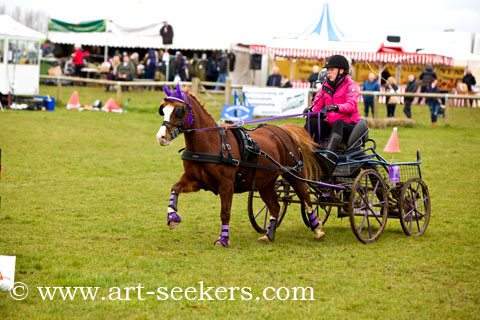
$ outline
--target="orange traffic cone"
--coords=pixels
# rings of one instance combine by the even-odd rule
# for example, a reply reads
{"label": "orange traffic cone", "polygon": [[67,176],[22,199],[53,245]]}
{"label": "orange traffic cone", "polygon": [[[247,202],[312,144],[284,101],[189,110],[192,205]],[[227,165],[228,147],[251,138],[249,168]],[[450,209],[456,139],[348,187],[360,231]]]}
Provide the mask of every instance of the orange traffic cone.
{"label": "orange traffic cone", "polygon": [[113,98],[110,98],[101,109],[103,110],[101,111],[112,112],[123,112],[123,109],[117,104]]}
{"label": "orange traffic cone", "polygon": [[397,152],[401,152],[399,148],[399,144],[398,137],[397,128],[395,127],[388,141],[386,146],[383,151],[386,152],[392,152],[390,153]]}
{"label": "orange traffic cone", "polygon": [[71,96],[66,107],[68,110],[73,109],[79,109],[81,106],[79,102],[78,92],[76,91],[74,91]]}

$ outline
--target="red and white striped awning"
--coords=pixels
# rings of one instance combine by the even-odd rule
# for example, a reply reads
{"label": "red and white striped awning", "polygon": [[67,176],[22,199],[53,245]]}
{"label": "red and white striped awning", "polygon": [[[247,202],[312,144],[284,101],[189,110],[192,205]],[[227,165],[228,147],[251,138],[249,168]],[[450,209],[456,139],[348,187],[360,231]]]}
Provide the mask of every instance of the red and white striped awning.
{"label": "red and white striped awning", "polygon": [[383,63],[388,64],[411,65],[422,65],[445,66],[453,66],[453,58],[434,54],[408,53],[402,52],[404,53],[364,52],[345,51],[331,50],[309,49],[283,48],[268,47],[264,45],[250,45],[249,48],[251,54],[267,54],[287,58],[298,58],[324,60],[330,56],[338,54],[349,57],[357,62]]}

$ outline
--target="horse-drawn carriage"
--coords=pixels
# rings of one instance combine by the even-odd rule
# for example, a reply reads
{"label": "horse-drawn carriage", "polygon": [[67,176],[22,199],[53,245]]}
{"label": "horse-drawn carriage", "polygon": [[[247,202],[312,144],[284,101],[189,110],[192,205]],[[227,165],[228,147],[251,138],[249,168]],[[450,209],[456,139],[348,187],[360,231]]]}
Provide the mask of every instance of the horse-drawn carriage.
{"label": "horse-drawn carriage", "polygon": [[282,221],[290,204],[299,203],[304,223],[312,229],[314,239],[323,240],[322,226],[330,215],[332,208],[337,208],[338,217],[350,217],[351,226],[357,238],[364,243],[372,242],[379,238],[385,227],[388,218],[399,218],[405,234],[417,237],[425,232],[430,218],[430,198],[427,186],[421,178],[420,153],[417,151],[417,161],[410,163],[389,163],[377,153],[375,141],[368,138],[368,128],[364,119],[356,124],[343,150],[334,153],[323,149],[311,139],[308,132],[298,125],[286,124],[279,126],[260,124],[255,129],[247,130],[237,124],[221,125],[215,122],[202,103],[194,94],[177,86],[176,92],[172,92],[165,87],[166,96],[158,111],[165,118],[156,136],[161,145],[168,146],[179,134],[185,133],[185,150],[182,154],[184,172],[176,184],[172,186],[169,204],[167,208],[167,223],[171,230],[182,222],[177,210],[178,198],[181,193],[193,192],[204,189],[220,195],[221,203],[220,217],[222,222],[221,235],[214,245],[227,247],[230,243],[229,226],[233,194],[249,191],[248,212],[252,224],[256,231],[267,234],[259,238],[260,242],[268,243],[274,241],[275,231]]}
{"label": "horse-drawn carriage", "polygon": [[[387,218],[399,219],[403,230],[408,236],[419,236],[424,233],[429,223],[431,207],[429,191],[422,178],[420,166],[421,162],[420,151],[417,151],[417,161],[409,163],[389,163],[376,152],[376,142],[368,137],[368,128],[365,120],[361,120],[354,128],[344,149],[335,153],[321,149],[316,151],[324,175],[320,181],[308,181],[310,198],[314,206],[314,212],[317,216],[320,223],[325,224],[333,208],[337,208],[337,218],[349,217],[352,230],[357,238],[364,243],[373,242],[380,237],[386,225]],[[280,178],[276,181],[275,190],[277,199],[281,205],[277,227],[281,224],[289,206],[294,203],[301,204],[301,212],[304,223],[310,227],[310,223],[303,202],[299,200],[286,179]],[[267,232],[268,209],[256,191],[250,191],[248,198],[248,213],[252,226],[260,233]]]}

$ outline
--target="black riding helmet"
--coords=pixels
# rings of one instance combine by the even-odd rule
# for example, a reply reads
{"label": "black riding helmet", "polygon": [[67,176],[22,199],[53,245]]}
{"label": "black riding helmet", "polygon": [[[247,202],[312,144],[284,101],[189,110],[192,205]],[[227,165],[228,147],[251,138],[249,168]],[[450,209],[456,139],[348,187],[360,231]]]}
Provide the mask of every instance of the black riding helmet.
{"label": "black riding helmet", "polygon": [[327,58],[324,68],[341,68],[345,70],[345,74],[349,72],[349,63],[347,59],[344,56],[340,55],[334,55]]}

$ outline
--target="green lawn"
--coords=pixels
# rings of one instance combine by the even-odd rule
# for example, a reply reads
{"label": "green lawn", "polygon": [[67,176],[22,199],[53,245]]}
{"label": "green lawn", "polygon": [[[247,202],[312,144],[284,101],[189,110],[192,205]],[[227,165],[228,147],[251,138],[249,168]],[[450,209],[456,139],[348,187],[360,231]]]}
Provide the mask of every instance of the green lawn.
{"label": "green lawn", "polygon": [[[162,91],[124,92],[123,101],[130,100],[126,114],[66,111],[65,105],[74,87],[63,87],[61,101],[54,112],[0,111],[0,147],[2,151],[3,178],[0,182],[0,255],[15,255],[17,259],[15,280],[29,285],[29,296],[23,301],[14,301],[7,292],[0,292],[0,318],[71,318],[108,319],[125,318],[146,319],[191,318],[352,319],[359,318],[392,319],[480,319],[480,245],[479,198],[480,109],[451,108],[449,127],[440,118],[438,127],[431,128],[428,107],[413,106],[415,126],[398,129],[401,154],[382,154],[386,159],[396,161],[414,161],[417,148],[422,152],[422,171],[432,197],[432,216],[426,234],[418,238],[409,238],[404,235],[398,220],[390,219],[380,240],[370,245],[361,244],[352,233],[348,220],[331,217],[325,226],[326,238],[324,242],[313,242],[312,234],[302,223],[299,207],[291,206],[277,234],[275,243],[267,246],[257,243],[258,235],[251,226],[247,214],[247,194],[236,195],[233,202],[231,225],[231,247],[227,249],[214,248],[213,243],[220,233],[220,198],[205,191],[180,196],[179,209],[183,222],[179,228],[169,231],[166,225],[166,209],[171,188],[184,170],[177,150],[183,147],[183,138],[178,138],[171,147],[160,147],[155,137],[162,120],[157,111],[162,98]],[[85,286],[100,287],[98,296],[109,297],[109,287],[144,287],[146,291],[154,291],[159,287],[200,287],[199,281],[210,287],[250,287],[253,299],[244,300],[238,291],[234,300],[217,301],[161,300],[144,294],[141,301],[132,290],[129,301],[105,300],[86,301],[82,299],[43,301],[37,288],[46,286],[73,287]],[[300,301],[256,299],[266,287],[313,287],[315,300]],[[77,87],[81,104],[92,103],[96,98],[105,101],[116,94],[97,88]],[[209,110],[218,120],[224,96],[203,96]],[[371,130],[380,152],[389,138],[392,128]],[[56,87],[41,86],[41,94],[56,95]],[[380,117],[385,116],[385,106],[379,106]],[[402,106],[397,106],[397,115],[403,117]]]}

